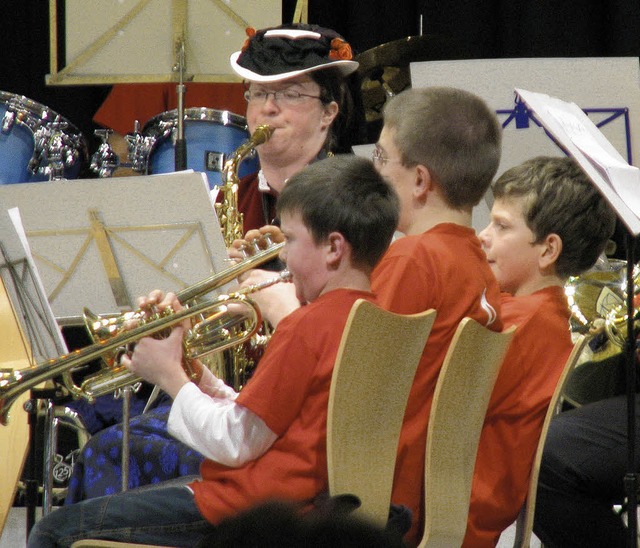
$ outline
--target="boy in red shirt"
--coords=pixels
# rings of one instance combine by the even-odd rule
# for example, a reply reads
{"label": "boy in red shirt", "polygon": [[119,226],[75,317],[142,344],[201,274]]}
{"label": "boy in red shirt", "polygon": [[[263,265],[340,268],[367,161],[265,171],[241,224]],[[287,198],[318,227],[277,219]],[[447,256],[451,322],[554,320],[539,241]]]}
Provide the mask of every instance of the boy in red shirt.
{"label": "boy in red shirt", "polygon": [[[201,468],[202,480],[186,486],[165,486],[92,499],[61,508],[42,519],[30,533],[29,547],[65,546],[80,538],[98,538],[175,546],[194,546],[221,520],[272,498],[308,503],[328,488],[326,453],[326,420],[331,376],[342,333],[352,306],[358,298],[373,300],[369,280],[371,271],[388,246],[398,220],[398,198],[365,158],[339,156],[319,161],[291,178],[280,196],[278,207],[286,243],[281,255],[291,274],[298,299],[305,304],[280,322],[256,372],[239,395],[205,368],[197,386],[189,380],[181,366],[183,327],[177,327],[164,341],[146,337],[139,341],[131,358],[124,358],[122,363],[147,380],[163,388],[174,400],[169,419],[169,431],[207,456]],[[155,291],[138,304],[181,308],[174,295]]]}
{"label": "boy in red shirt", "polygon": [[392,184],[400,196],[401,210],[398,230],[406,235],[394,242],[373,272],[372,288],[382,306],[396,313],[411,314],[434,308],[437,316],[415,376],[409,397],[400,440],[391,502],[409,507],[413,514],[412,528],[405,538],[411,544],[417,544],[423,527],[425,446],[430,409],[436,382],[446,353],[457,326],[464,317],[470,317],[493,330],[501,330],[499,287],[487,262],[479,240],[471,227],[472,209],[484,196],[498,167],[501,147],[501,128],[494,112],[478,97],[465,91],[451,88],[407,89],[387,103],[384,113],[384,126],[372,158],[378,169]]}
{"label": "boy in red shirt", "polygon": [[569,326],[569,310],[563,287],[568,276],[577,275],[593,266],[614,231],[615,216],[598,192],[575,162],[569,158],[537,157],[505,172],[493,186],[494,201],[490,225],[478,235],[502,290],[501,308],[503,324],[518,326],[494,387],[480,439],[473,482],[467,532],[463,545],[472,548],[492,547],[496,545],[501,532],[515,520],[526,498],[533,459],[550,399],[572,347]]}

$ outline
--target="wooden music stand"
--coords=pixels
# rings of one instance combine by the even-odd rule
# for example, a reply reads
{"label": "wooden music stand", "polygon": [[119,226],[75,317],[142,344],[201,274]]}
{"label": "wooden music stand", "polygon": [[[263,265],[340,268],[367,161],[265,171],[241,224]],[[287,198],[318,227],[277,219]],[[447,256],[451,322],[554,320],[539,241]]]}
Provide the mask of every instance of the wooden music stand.
{"label": "wooden music stand", "polygon": [[[246,27],[262,28],[279,25],[281,21],[281,2],[277,0],[235,0],[232,8],[222,0],[132,0],[125,2],[114,0],[50,0],[50,73],[46,79],[48,85],[73,85],[160,82],[179,82],[181,62],[184,58],[184,81],[203,82],[234,82],[241,81],[230,68],[229,57],[244,42]],[[64,44],[67,59],[62,59],[59,52]],[[65,36],[60,35],[64,17]]]}

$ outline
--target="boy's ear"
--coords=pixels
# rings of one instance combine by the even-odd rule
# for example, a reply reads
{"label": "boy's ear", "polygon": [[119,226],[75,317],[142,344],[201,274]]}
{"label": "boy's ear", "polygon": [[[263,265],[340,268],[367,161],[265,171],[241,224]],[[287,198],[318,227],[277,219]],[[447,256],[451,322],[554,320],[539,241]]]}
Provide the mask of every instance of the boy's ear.
{"label": "boy's ear", "polygon": [[338,265],[345,254],[348,243],[345,238],[344,235],[339,232],[331,232],[327,238],[327,265],[334,267]]}
{"label": "boy's ear", "polygon": [[562,251],[563,243],[561,238],[558,234],[552,233],[547,235],[542,243],[543,244],[542,253],[540,257],[540,268],[543,270],[554,267]]}
{"label": "boy's ear", "polygon": [[434,182],[431,176],[431,174],[427,167],[419,164],[415,167],[416,171],[416,178],[414,192],[416,198],[422,198],[427,195],[428,192],[433,189]]}

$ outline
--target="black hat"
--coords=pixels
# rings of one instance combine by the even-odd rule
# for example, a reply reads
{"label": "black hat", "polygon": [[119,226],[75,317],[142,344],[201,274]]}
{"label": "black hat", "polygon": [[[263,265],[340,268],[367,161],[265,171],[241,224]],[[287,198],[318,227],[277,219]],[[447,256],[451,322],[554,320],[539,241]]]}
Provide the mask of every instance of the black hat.
{"label": "black hat", "polygon": [[241,51],[231,54],[230,62],[234,71],[245,79],[258,82],[272,82],[284,80],[314,71],[329,68],[337,68],[345,77],[357,70],[358,64],[353,58],[351,47],[339,34],[334,31],[316,25],[285,25],[256,31],[251,28],[246,30],[248,37]]}

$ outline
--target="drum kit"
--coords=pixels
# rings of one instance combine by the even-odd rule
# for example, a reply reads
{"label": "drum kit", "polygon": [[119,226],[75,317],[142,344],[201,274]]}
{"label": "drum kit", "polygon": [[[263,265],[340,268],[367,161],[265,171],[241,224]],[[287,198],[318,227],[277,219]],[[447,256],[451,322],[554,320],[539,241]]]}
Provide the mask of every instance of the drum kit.
{"label": "drum kit", "polygon": [[[50,180],[75,179],[82,175],[86,166],[100,178],[110,177],[119,166],[130,165],[135,172],[143,175],[175,172],[174,153],[178,116],[177,109],[161,113],[146,122],[142,130],[127,135],[129,158],[119,158],[108,145],[108,132],[103,130],[96,132],[104,141],[89,159],[86,137],[68,120],[48,107],[20,95],[0,91],[0,184],[39,182]],[[184,109],[185,138],[187,145],[187,168],[206,173],[211,188],[220,184],[222,168],[227,157],[250,137],[244,117],[225,111],[202,107]],[[253,157],[244,162],[239,173],[241,177],[257,171],[257,159]]]}

